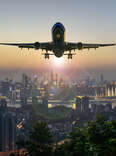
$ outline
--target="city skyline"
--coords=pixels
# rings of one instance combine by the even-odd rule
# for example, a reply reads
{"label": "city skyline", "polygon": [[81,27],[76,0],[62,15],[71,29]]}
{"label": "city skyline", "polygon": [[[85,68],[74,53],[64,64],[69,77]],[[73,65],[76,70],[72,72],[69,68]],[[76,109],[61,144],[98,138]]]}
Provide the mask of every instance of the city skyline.
{"label": "city skyline", "polygon": [[[116,33],[115,29],[116,27],[116,23],[115,14],[116,16],[115,8],[116,2],[113,0],[107,2],[104,0],[99,3],[98,1],[77,1],[74,0],[70,1],[63,0],[62,2],[54,1],[36,1],[38,0],[30,1],[14,1],[10,2],[7,0],[1,3],[0,8],[1,12],[0,17],[1,21],[0,38],[0,42],[10,42],[8,43],[17,42],[33,42],[37,41],[41,42],[46,41],[51,41],[51,29],[54,23],[58,21],[62,22],[66,29],[66,40],[69,41],[79,42],[79,41],[91,43],[116,43]],[[0,65],[0,73],[1,77],[5,77],[7,75],[18,75],[21,71],[28,72],[34,72],[55,70],[61,72],[66,73],[67,77],[70,73],[70,75],[76,77],[82,75],[89,75],[95,77],[103,73],[107,79],[111,80],[116,79],[116,75],[115,71],[116,67],[116,60],[115,62],[116,54],[116,47],[100,48],[96,50],[90,50],[76,51],[77,55],[70,61],[65,57],[60,63],[58,58],[58,63],[54,56],[49,59],[51,60],[45,60],[40,51],[29,50],[23,49],[22,51],[16,47],[0,46],[0,58],[1,56]]]}

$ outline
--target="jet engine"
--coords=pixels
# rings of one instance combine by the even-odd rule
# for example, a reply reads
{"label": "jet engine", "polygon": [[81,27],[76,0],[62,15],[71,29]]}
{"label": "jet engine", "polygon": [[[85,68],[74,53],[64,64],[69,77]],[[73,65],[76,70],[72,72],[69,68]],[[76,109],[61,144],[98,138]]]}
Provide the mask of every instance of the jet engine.
{"label": "jet engine", "polygon": [[78,50],[82,50],[83,48],[83,44],[80,42],[78,42],[77,45]]}
{"label": "jet engine", "polygon": [[35,49],[39,49],[40,47],[40,43],[39,42],[35,42],[34,45]]}

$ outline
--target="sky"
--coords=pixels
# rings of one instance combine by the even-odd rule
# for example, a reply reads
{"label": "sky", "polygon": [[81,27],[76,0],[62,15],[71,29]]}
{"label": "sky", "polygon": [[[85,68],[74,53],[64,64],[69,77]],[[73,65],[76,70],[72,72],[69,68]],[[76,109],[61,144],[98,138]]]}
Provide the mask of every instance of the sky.
{"label": "sky", "polygon": [[[37,41],[40,42],[52,41],[51,34],[51,29],[53,25],[57,22],[61,22],[65,26],[66,32],[66,41],[80,42],[87,43],[116,43],[116,1],[114,0],[63,0],[12,0],[0,0],[0,42],[17,43],[33,43]],[[22,52],[19,48],[10,46],[0,46],[0,80],[7,76],[12,77],[18,77],[22,72],[31,73],[43,72],[52,71],[64,73],[68,77],[74,77],[74,79],[86,76],[90,76],[97,79],[102,72],[106,80],[116,80],[116,47],[108,47],[100,48],[96,50],[92,49],[90,50],[76,51],[77,55],[71,60],[68,60],[65,56],[59,60],[52,56],[49,60],[45,60],[41,50],[37,51],[33,50],[23,49]]]}

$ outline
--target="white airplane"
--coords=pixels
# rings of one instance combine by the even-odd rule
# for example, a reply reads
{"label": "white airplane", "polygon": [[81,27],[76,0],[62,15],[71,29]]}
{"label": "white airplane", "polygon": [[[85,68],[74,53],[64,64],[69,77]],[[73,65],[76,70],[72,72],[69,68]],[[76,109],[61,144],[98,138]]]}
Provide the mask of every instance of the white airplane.
{"label": "white airplane", "polygon": [[[57,57],[62,57],[63,55],[67,55],[68,57],[68,59],[72,59],[72,56],[76,54],[71,52],[73,51],[72,50],[76,51],[74,50],[78,49],[79,50],[85,49],[96,48],[94,49],[101,47],[108,46],[112,46],[116,45],[116,44],[91,44],[79,42],[75,43],[71,42],[66,42],[65,39],[65,28],[62,23],[57,22],[57,23],[53,25],[52,30],[52,41],[50,42],[45,42],[39,43],[41,42],[29,43],[0,43],[2,45],[6,45],[17,46],[22,49],[23,48],[29,48],[27,49],[34,48],[36,50],[40,49],[45,50],[47,51],[43,54],[45,55],[45,59],[48,58],[48,60],[50,55],[55,55]],[[52,53],[48,52],[48,51],[52,51]]]}

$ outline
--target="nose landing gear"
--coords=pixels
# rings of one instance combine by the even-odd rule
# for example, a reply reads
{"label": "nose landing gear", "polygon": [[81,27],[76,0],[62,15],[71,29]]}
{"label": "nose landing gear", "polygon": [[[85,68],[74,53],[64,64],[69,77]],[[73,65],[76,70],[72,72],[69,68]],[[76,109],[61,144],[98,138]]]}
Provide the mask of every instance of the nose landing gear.
{"label": "nose landing gear", "polygon": [[49,54],[45,54],[45,59],[49,59]]}
{"label": "nose landing gear", "polygon": [[68,59],[72,59],[72,54],[68,54]]}

